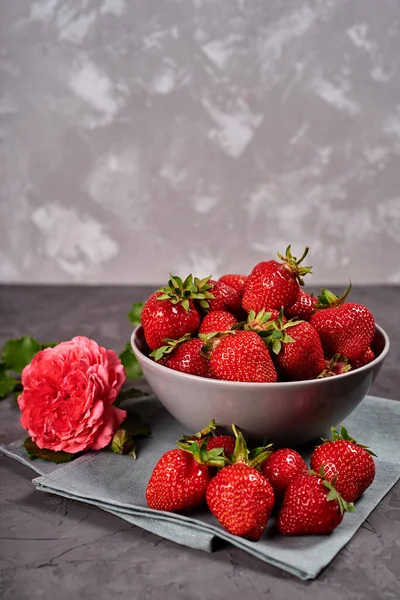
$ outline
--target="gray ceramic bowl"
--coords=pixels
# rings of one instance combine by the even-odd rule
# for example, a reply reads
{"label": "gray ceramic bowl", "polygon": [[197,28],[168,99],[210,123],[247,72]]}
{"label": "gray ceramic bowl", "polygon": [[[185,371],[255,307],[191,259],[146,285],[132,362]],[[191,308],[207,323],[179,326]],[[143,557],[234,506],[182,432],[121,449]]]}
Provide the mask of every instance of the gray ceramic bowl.
{"label": "gray ceramic bowl", "polygon": [[201,430],[212,418],[228,429],[233,422],[250,438],[260,440],[265,439],[278,445],[299,445],[327,435],[331,426],[340,424],[357,406],[365,397],[381,368],[389,349],[389,339],[384,330],[377,325],[373,346],[377,357],[371,363],[358,369],[338,376],[308,381],[272,383],[251,383],[220,381],[185,374],[158,364],[146,356],[148,350],[141,325],[132,333],[131,344],[146,379],[159,400],[183,427],[185,432],[190,433]]}

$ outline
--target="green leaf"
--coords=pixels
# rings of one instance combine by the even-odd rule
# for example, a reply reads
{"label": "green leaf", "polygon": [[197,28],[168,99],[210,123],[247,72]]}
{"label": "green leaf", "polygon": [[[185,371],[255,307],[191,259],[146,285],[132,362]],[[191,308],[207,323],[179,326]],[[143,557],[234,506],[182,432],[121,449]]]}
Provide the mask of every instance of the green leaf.
{"label": "green leaf", "polygon": [[18,384],[17,380],[14,378],[3,363],[0,363],[0,398],[4,398],[14,391],[15,388]]}
{"label": "green leaf", "polygon": [[25,336],[18,339],[11,339],[7,341],[2,350],[1,355],[2,360],[8,368],[18,373],[21,373],[24,367],[29,364],[38,351],[42,349],[41,344],[33,338],[28,336]]}
{"label": "green leaf", "polygon": [[119,357],[125,369],[126,375],[128,379],[136,379],[142,377],[142,371],[140,366],[135,356],[129,343],[127,343],[124,349],[119,355]]}
{"label": "green leaf", "polygon": [[129,320],[133,326],[137,327],[140,323],[141,314],[144,304],[143,302],[136,302],[134,303],[133,303],[130,311],[128,315]]}
{"label": "green leaf", "polygon": [[165,345],[160,347],[153,351],[149,354],[156,362],[163,358],[165,354],[169,353],[173,350],[172,346]]}
{"label": "green leaf", "polygon": [[44,342],[40,344],[41,350],[43,350],[47,348],[52,348],[56,347],[59,343],[60,342]]}
{"label": "green leaf", "polygon": [[23,445],[26,450],[28,455],[31,460],[38,459],[59,464],[60,463],[65,463],[70,461],[77,455],[61,451],[54,451],[46,449],[40,449],[32,439],[29,437],[24,441]]}
{"label": "green leaf", "polygon": [[118,406],[124,401],[128,399],[136,398],[140,398],[148,396],[148,394],[139,389],[135,388],[129,388],[120,392],[115,402],[114,401],[114,406]]}
{"label": "green leaf", "polygon": [[112,452],[119,454],[131,454],[136,458],[135,448],[135,444],[130,433],[124,428],[120,428],[115,432],[110,444],[110,448]]}
{"label": "green leaf", "polygon": [[189,301],[186,297],[182,302],[182,304],[183,308],[187,311],[189,311],[190,306]]}
{"label": "green leaf", "polygon": [[276,339],[279,340],[283,338],[283,335],[281,330],[274,330],[272,334],[272,339]]}
{"label": "green leaf", "polygon": [[280,352],[281,348],[281,341],[279,340],[273,340],[272,343],[272,350],[277,356]]}
{"label": "green leaf", "polygon": [[122,423],[121,427],[127,430],[132,437],[143,437],[148,438],[151,434],[151,429],[148,423],[144,422],[141,417],[138,413],[129,411],[127,416],[123,423]]}

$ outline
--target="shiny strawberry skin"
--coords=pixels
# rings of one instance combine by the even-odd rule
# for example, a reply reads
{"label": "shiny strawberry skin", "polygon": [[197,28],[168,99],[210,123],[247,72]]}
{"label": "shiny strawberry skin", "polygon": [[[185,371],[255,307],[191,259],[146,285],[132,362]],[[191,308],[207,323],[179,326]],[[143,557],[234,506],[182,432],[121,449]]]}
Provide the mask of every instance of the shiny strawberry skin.
{"label": "shiny strawberry skin", "polygon": [[157,297],[163,293],[158,291],[151,295],[144,305],[141,315],[141,324],[143,325],[146,342],[150,349],[154,350],[162,346],[164,338],[178,339],[187,333],[195,334],[200,324],[200,318],[199,314],[191,300],[189,300],[189,309],[187,312],[181,304],[174,304],[167,300],[157,300]]}
{"label": "shiny strawberry skin", "polygon": [[205,499],[206,492],[210,479],[209,467],[198,463],[190,453],[180,449],[173,449],[168,451],[160,458],[153,471],[146,489],[146,500],[149,508],[173,512],[194,507],[202,503]]}
{"label": "shiny strawberry skin", "polygon": [[201,350],[204,345],[203,341],[197,338],[194,338],[182,344],[175,350],[171,353],[170,358],[166,361],[166,366],[171,369],[185,373],[202,377],[211,378],[213,377],[210,367],[209,360],[201,354]]}
{"label": "shiny strawberry skin", "polygon": [[360,367],[370,363],[371,362],[375,359],[375,355],[372,349],[369,347],[363,356],[359,359],[351,362],[352,369],[356,369]]}
{"label": "shiny strawberry skin", "polygon": [[200,326],[199,333],[205,334],[215,332],[220,332],[230,330],[233,325],[237,324],[237,318],[229,312],[225,311],[215,310],[208,313],[204,318]]}
{"label": "shiny strawberry skin", "polygon": [[273,452],[263,465],[263,473],[273,487],[276,498],[281,498],[291,481],[296,475],[307,472],[307,465],[299,453],[294,450],[286,448],[282,448]]}
{"label": "shiny strawberry skin", "polygon": [[296,325],[287,329],[287,333],[296,341],[282,344],[282,348],[279,354],[274,356],[274,360],[278,370],[285,379],[294,380],[307,380],[317,378],[324,370],[326,365],[322,346],[317,331],[310,323],[304,321]]}
{"label": "shiny strawberry skin", "polygon": [[265,477],[256,469],[242,463],[238,463],[223,468],[211,481],[207,488],[206,499],[211,512],[228,532],[255,541],[259,540],[266,526],[274,504],[274,493],[272,487]]}
{"label": "shiny strawberry skin", "polygon": [[375,463],[369,452],[355,443],[344,440],[328,441],[316,448],[313,453],[311,459],[311,468],[318,473],[322,465],[326,479],[331,483],[336,475],[337,479],[335,486],[337,490],[341,495],[343,499],[349,502],[353,502],[359,498],[362,494],[373,482],[375,475]]}
{"label": "shiny strawberry skin", "polygon": [[244,289],[247,279],[247,275],[235,274],[227,274],[220,277],[218,281],[223,283],[235,289],[241,298],[243,295]]}
{"label": "shiny strawberry skin", "polygon": [[225,435],[220,435],[210,438],[207,444],[207,451],[211,450],[215,448],[223,448],[225,456],[229,458],[233,454],[235,447],[235,439],[233,436]]}
{"label": "shiny strawberry skin", "polygon": [[336,499],[328,501],[327,497],[330,491],[323,485],[322,477],[308,474],[301,474],[294,477],[287,487],[276,523],[277,529],[281,534],[288,535],[325,534],[332,532],[341,522],[343,517]]}
{"label": "shiny strawberry skin", "polygon": [[232,313],[235,315],[241,313],[241,298],[236,290],[222,282],[213,280],[208,281],[213,286],[209,291],[214,297],[214,299],[208,299],[209,311],[227,311]]}
{"label": "shiny strawberry skin", "polygon": [[317,298],[311,296],[306,292],[304,290],[300,289],[299,297],[295,303],[285,309],[285,316],[289,319],[293,318],[298,319],[309,321],[314,313],[315,311],[315,305],[317,301]]}
{"label": "shiny strawberry skin", "polygon": [[360,304],[347,302],[337,307],[318,310],[312,317],[310,322],[317,329],[326,355],[332,356],[338,353],[348,358],[350,362],[358,360],[365,354],[373,339],[375,332],[375,320],[368,308]]}
{"label": "shiny strawberry skin", "polygon": [[300,291],[300,287],[296,278],[290,270],[282,264],[274,260],[260,262],[256,265],[249,276],[246,283],[242,301],[242,307],[249,313],[251,309],[257,313],[263,309],[265,310],[274,308],[278,310],[282,307],[286,308],[296,303],[298,299]]}
{"label": "shiny strawberry skin", "polygon": [[264,343],[258,335],[251,331],[239,331],[223,338],[214,349],[211,354],[210,363],[212,371],[217,379],[233,381],[252,382],[275,382],[277,379],[277,373],[269,353]]}

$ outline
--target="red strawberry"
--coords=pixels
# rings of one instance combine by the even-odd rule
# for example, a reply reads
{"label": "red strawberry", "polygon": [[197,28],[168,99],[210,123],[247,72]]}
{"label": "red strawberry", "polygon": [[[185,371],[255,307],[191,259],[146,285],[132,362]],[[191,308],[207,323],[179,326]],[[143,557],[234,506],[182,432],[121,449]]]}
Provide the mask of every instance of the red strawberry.
{"label": "red strawberry", "polygon": [[237,324],[237,319],[230,313],[226,311],[214,310],[207,314],[204,318],[199,329],[199,333],[206,334],[214,332],[220,332],[229,330],[233,325]]}
{"label": "red strawberry", "polygon": [[209,291],[213,295],[214,299],[208,299],[207,302],[209,311],[227,311],[236,314],[240,314],[241,310],[241,298],[236,290],[222,282],[213,280],[210,279],[208,283],[211,286]]}
{"label": "red strawberry", "polygon": [[218,282],[219,281],[231,287],[236,290],[238,294],[242,297],[243,295],[245,284],[247,280],[247,276],[238,274],[226,274],[219,278]]}
{"label": "red strawberry", "polygon": [[212,371],[216,378],[224,380],[248,382],[273,382],[277,380],[277,374],[273,363],[269,353],[264,343],[256,333],[251,331],[237,331],[225,336],[211,352],[210,363]]}
{"label": "red strawberry", "polygon": [[174,370],[197,376],[209,378],[213,377],[211,370],[209,360],[200,352],[205,343],[200,338],[196,338],[185,342],[173,351],[168,360],[166,366]]}
{"label": "red strawberry", "polygon": [[257,470],[244,464],[237,464],[223,468],[212,480],[207,487],[206,499],[210,510],[218,520],[230,533],[256,541],[259,540],[265,528],[273,507],[274,501],[273,488],[264,476]]}
{"label": "red strawberry", "polygon": [[194,282],[191,274],[183,282],[181,278],[171,275],[168,285],[158,290],[150,296],[143,307],[140,320],[143,326],[147,344],[152,351],[163,345],[163,340],[168,338],[177,340],[187,333],[196,333],[200,323],[200,316],[194,305],[193,300],[204,302],[213,297],[209,290],[208,279]]}
{"label": "red strawberry", "polygon": [[318,472],[322,466],[327,479],[331,482],[337,478],[335,487],[346,502],[355,502],[361,495],[373,482],[375,475],[375,464],[370,452],[367,447],[359,444],[349,435],[346,429],[342,426],[340,435],[334,428],[331,429],[332,435],[332,441],[327,440],[322,445],[317,447],[314,451],[311,458],[311,468]]}
{"label": "red strawberry", "polygon": [[372,349],[369,347],[363,356],[359,359],[355,361],[352,361],[351,365],[353,369],[355,369],[360,368],[360,367],[370,363],[371,362],[375,359],[375,355]]}
{"label": "red strawberry", "polygon": [[300,289],[299,297],[295,303],[285,309],[285,316],[289,319],[293,318],[298,319],[309,321],[315,311],[315,305],[318,299],[305,292],[304,290]]}
{"label": "red strawberry", "polygon": [[297,475],[301,473],[307,472],[307,465],[299,453],[294,450],[285,448],[273,452],[263,465],[263,473],[273,487],[276,498],[282,497],[291,480]]}
{"label": "red strawberry", "polygon": [[207,503],[211,511],[223,527],[233,534],[257,541],[261,536],[265,528],[274,504],[274,493],[271,485],[258,469],[269,455],[267,447],[254,450],[255,458],[250,460],[249,455],[243,436],[233,427],[237,439],[234,453],[231,459],[235,464],[223,468],[209,483],[206,494]]}
{"label": "red strawberry", "polygon": [[312,317],[310,322],[318,331],[325,353],[329,356],[340,354],[347,357],[350,362],[359,360],[365,355],[373,339],[375,332],[375,322],[372,314],[367,307],[357,303],[344,302],[351,288],[351,284],[342,298],[340,298],[323,288],[316,305],[317,311]]}
{"label": "red strawberry", "polygon": [[311,267],[299,267],[300,263],[304,259],[308,252],[307,246],[302,257],[298,260],[290,253],[290,245],[286,251],[286,256],[278,255],[279,258],[283,259],[283,263],[279,263],[275,260],[265,261],[261,262],[255,266],[248,278],[246,283],[242,301],[243,308],[249,313],[251,309],[257,313],[262,310],[268,310],[274,308],[279,310],[282,306],[286,308],[296,303],[300,293],[299,283],[303,285],[302,275],[304,275],[311,272]]}
{"label": "red strawberry", "polygon": [[326,367],[322,346],[317,332],[311,324],[305,321],[290,321],[283,323],[281,319],[274,322],[273,327],[265,338],[265,342],[271,347],[273,353],[273,357],[279,373],[286,379],[291,380],[305,380],[317,378]]}
{"label": "red strawberry", "polygon": [[229,458],[233,454],[235,447],[235,437],[228,435],[217,435],[219,436],[211,437],[208,441],[207,446],[207,450],[209,451],[216,448],[223,448],[225,456]]}
{"label": "red strawberry", "polygon": [[332,532],[342,521],[344,511],[354,512],[354,507],[343,500],[334,486],[321,476],[306,473],[295,476],[289,484],[286,490],[281,508],[276,523],[279,533],[287,535],[324,534]]}
{"label": "red strawberry", "polygon": [[336,354],[331,360],[325,360],[326,367],[322,373],[317,377],[322,378],[329,377],[339,375],[347,372],[353,368],[348,362],[347,357],[341,357],[340,354]]}
{"label": "red strawberry", "polygon": [[159,300],[163,293],[162,291],[157,291],[151,295],[144,305],[141,316],[141,322],[143,326],[146,342],[152,351],[163,345],[163,340],[167,338],[179,339],[186,333],[194,334],[198,329],[200,322],[200,316],[194,305],[192,300],[188,301],[189,306],[187,310],[182,304],[174,304],[165,299]]}
{"label": "red strawberry", "polygon": [[180,510],[195,507],[204,501],[208,484],[210,480],[209,466],[223,466],[227,460],[218,455],[218,450],[208,454],[204,447],[200,447],[195,443],[190,446],[184,445],[190,450],[178,449],[173,449],[166,452],[160,459],[154,468],[146,489],[146,500],[149,507],[154,509],[174,512]]}

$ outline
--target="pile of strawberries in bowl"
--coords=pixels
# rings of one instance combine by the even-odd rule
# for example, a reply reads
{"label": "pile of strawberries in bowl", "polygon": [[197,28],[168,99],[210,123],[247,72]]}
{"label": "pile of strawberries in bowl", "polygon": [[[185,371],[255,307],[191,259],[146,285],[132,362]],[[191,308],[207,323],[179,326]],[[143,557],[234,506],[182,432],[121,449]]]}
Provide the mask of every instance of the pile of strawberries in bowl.
{"label": "pile of strawberries in bowl", "polygon": [[354,511],[354,503],[373,482],[375,475],[375,466],[371,450],[355,441],[343,426],[339,432],[332,427],[332,440],[326,440],[313,451],[310,461],[311,470],[297,451],[290,448],[273,449],[270,445],[249,450],[241,432],[232,424],[234,436],[217,434],[215,420],[194,436],[186,436],[177,443],[178,447],[167,451],[155,466],[146,489],[146,499],[149,507],[157,510],[173,512],[192,509],[205,503],[219,522],[229,533],[255,541],[259,541],[274,510],[276,517],[276,529],[282,535],[330,534],[342,521],[344,513]]}
{"label": "pile of strawberries in bowl", "polygon": [[371,347],[375,333],[375,319],[367,307],[347,301],[350,285],[341,299],[323,287],[319,296],[314,297],[303,290],[304,276],[311,272],[311,267],[301,265],[308,252],[308,247],[299,259],[293,256],[289,245],[284,256],[277,254],[281,261],[271,260],[259,262],[248,275],[228,274],[215,281],[210,276],[201,280],[190,275],[185,280],[171,275],[169,283],[152,294],[143,307],[141,321],[150,357],[163,367],[199,377],[228,381],[269,383],[308,380],[339,375],[361,367],[374,360],[375,354]]}

